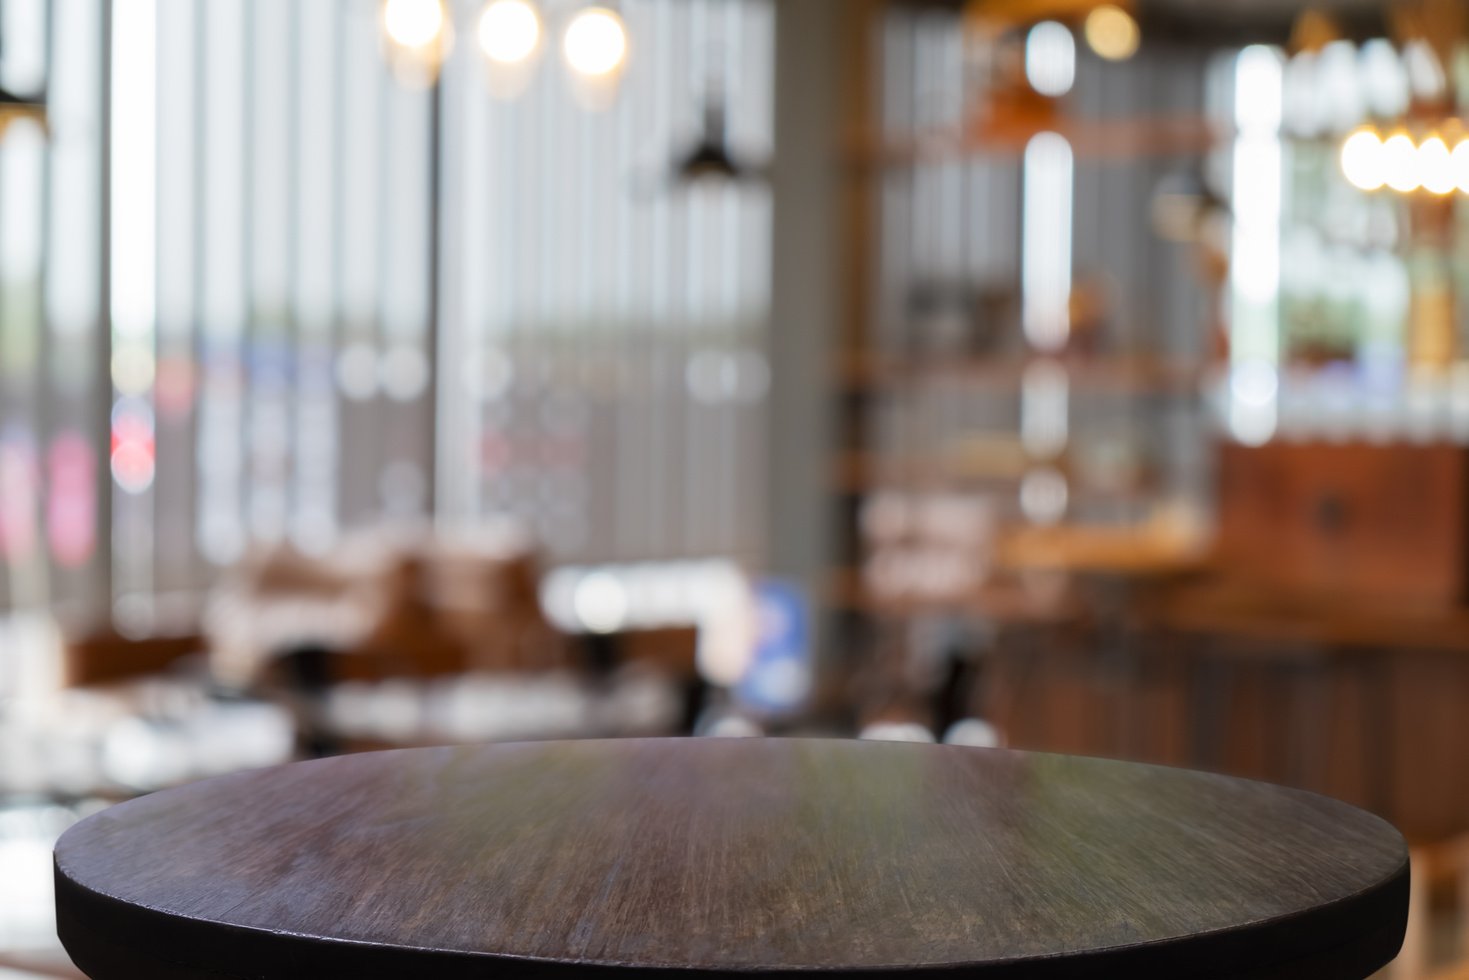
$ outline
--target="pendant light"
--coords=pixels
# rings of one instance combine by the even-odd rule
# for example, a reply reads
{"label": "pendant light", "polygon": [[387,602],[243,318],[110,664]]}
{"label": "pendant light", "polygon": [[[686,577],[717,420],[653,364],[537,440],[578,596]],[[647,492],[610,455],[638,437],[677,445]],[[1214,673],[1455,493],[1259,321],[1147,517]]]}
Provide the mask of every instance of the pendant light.
{"label": "pendant light", "polygon": [[43,93],[29,96],[18,94],[0,84],[0,138],[2,138],[12,123],[22,120],[30,120],[45,128],[47,121],[46,101]]}

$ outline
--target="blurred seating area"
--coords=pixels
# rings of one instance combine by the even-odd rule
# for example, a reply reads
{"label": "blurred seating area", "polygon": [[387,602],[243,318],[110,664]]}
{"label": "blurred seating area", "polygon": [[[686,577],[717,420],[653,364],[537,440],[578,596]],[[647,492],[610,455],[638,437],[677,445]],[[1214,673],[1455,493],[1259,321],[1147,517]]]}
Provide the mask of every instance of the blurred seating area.
{"label": "blurred seating area", "polygon": [[571,634],[551,624],[541,609],[539,565],[523,534],[491,535],[479,543],[442,541],[428,536],[365,534],[346,539],[339,551],[314,559],[286,547],[261,551],[230,572],[208,595],[197,632],[127,637],[112,630],[54,637],[61,654],[59,686],[25,691],[15,702],[27,706],[4,731],[4,790],[70,797],[145,792],[206,775],[341,751],[499,739],[648,735],[690,732],[703,705],[705,685],[695,666],[700,632],[694,622]]}

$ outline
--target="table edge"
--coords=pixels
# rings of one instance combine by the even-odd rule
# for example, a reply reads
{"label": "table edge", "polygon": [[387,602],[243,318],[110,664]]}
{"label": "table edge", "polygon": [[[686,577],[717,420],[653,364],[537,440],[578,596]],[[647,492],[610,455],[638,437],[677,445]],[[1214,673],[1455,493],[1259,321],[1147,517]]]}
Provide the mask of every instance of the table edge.
{"label": "table edge", "polygon": [[[92,888],[68,875],[61,857],[65,839],[95,816],[72,827],[57,843],[53,859],[58,936],[76,964],[98,976],[157,976],[159,968],[182,970],[180,976],[248,976],[262,973],[247,964],[255,958],[268,975],[312,975],[346,968],[364,978],[398,976],[432,963],[437,976],[479,976],[493,967],[518,976],[555,980],[574,975],[624,975],[630,970],[653,972],[664,978],[710,978],[745,974],[795,978],[829,974],[883,980],[914,975],[1034,978],[1075,975],[1080,967],[1099,976],[1139,969],[1182,976],[1226,974],[1265,978],[1295,976],[1314,958],[1348,959],[1364,972],[1338,974],[1359,977],[1390,961],[1400,948],[1406,927],[1409,868],[1407,843],[1389,822],[1361,808],[1311,791],[1238,777],[1140,762],[1024,750],[925,746],[955,751],[1053,757],[1168,770],[1266,786],[1287,794],[1314,798],[1378,823],[1398,839],[1402,858],[1395,870],[1357,892],[1314,907],[1206,932],[1125,945],[997,960],[825,967],[658,964],[544,958],[505,953],[380,944],[368,941],[273,930],[184,915],[139,904]],[[220,942],[236,948],[241,973],[217,971],[201,964],[220,959]],[[1274,965],[1253,966],[1242,948],[1268,944],[1276,951]],[[143,934],[156,937],[148,946],[174,949],[172,958],[139,949],[135,939]],[[109,973],[106,965],[130,954],[137,958],[131,971]],[[1183,961],[1213,964],[1198,975]],[[608,742],[668,741],[655,739],[604,739]],[[782,739],[850,743],[848,739]],[[1356,928],[1339,923],[1344,918],[1357,922]],[[287,765],[316,765],[328,759]]]}

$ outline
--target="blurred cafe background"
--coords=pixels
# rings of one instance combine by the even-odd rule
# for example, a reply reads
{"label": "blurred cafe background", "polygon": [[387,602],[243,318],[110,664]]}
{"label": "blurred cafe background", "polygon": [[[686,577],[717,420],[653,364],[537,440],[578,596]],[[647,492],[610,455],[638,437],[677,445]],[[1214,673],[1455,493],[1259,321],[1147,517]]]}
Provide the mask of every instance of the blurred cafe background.
{"label": "blurred cafe background", "polygon": [[107,803],[214,773],[360,749],[505,739],[816,734],[1065,751],[1211,769],[1314,789],[1369,808],[1398,824],[1414,846],[1413,915],[1397,978],[1469,976],[1469,6],[1442,0],[0,0],[0,976],[74,976],[51,923],[49,846],[66,826]]}

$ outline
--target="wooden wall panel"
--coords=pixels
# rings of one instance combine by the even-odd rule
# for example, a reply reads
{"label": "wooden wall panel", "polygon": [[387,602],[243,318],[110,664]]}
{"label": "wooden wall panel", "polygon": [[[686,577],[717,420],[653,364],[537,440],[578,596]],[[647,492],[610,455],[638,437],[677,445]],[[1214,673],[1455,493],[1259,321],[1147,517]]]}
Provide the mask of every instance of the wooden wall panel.
{"label": "wooden wall panel", "polygon": [[986,663],[982,709],[1015,748],[1114,757],[1213,770],[1310,789],[1381,813],[1414,840],[1435,840],[1469,829],[1469,655],[1396,649],[1270,647],[1257,642],[1160,634],[1138,638],[1128,658],[1059,631],[1031,631],[1003,639],[997,653]]}

